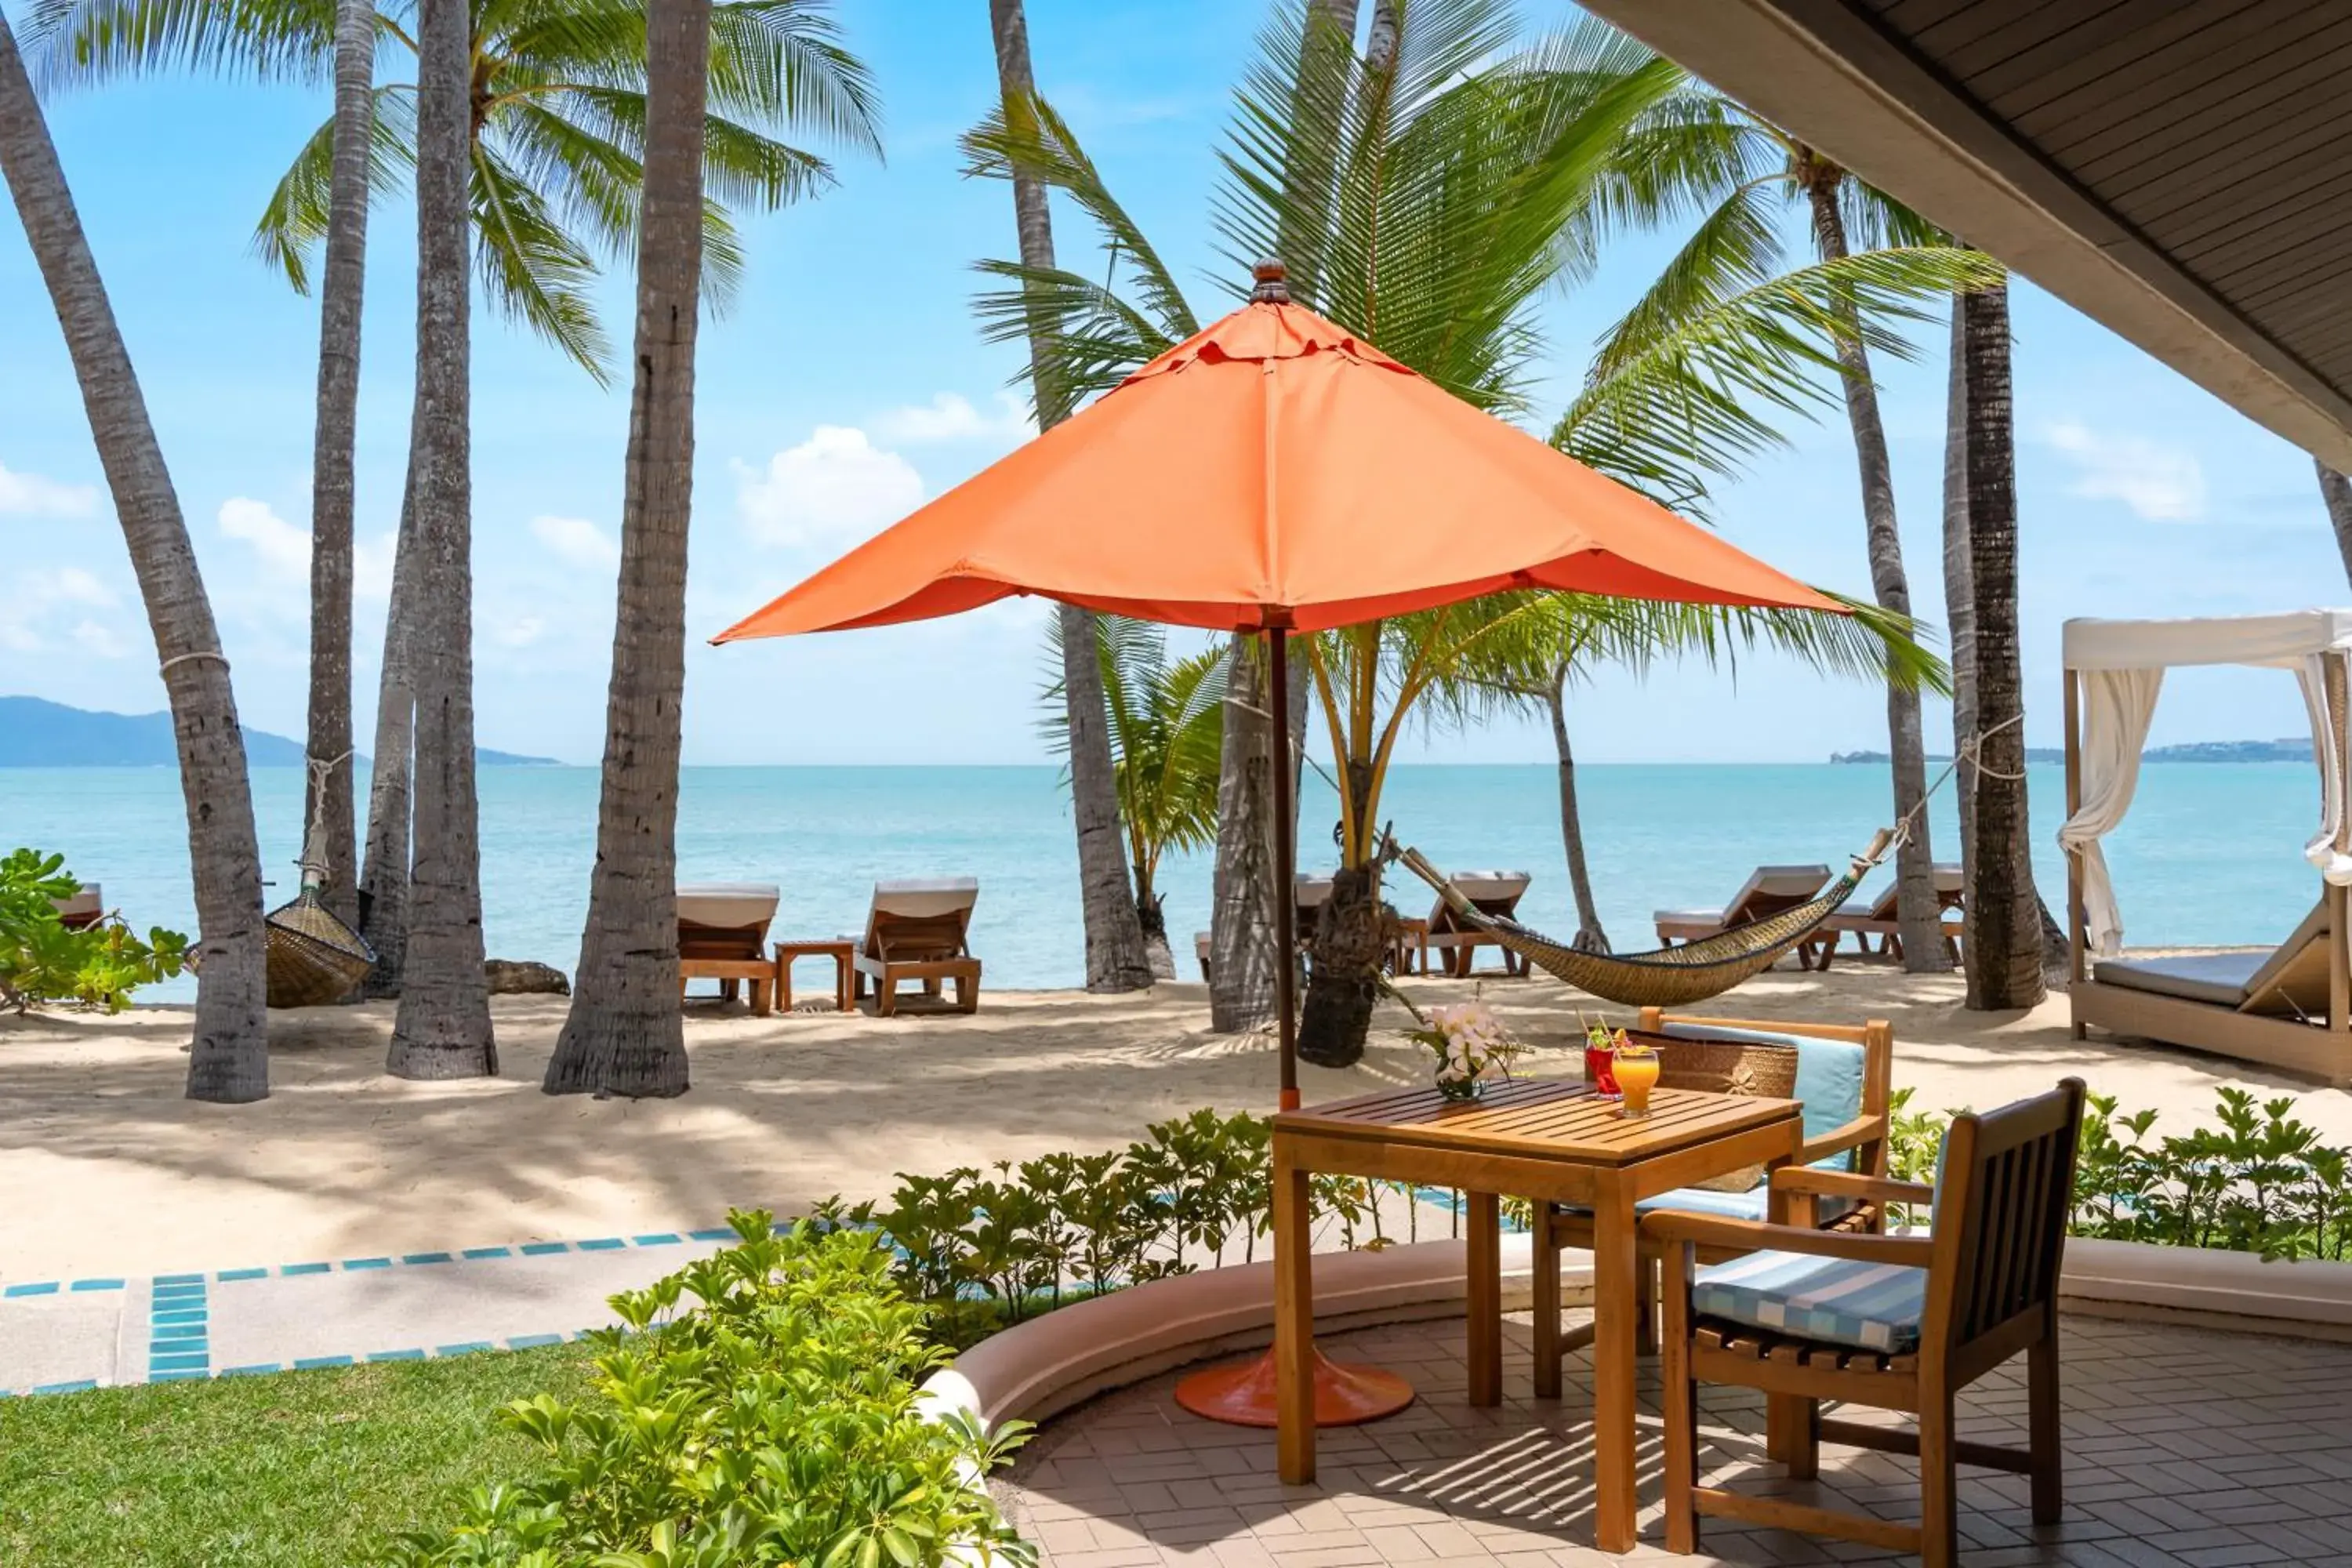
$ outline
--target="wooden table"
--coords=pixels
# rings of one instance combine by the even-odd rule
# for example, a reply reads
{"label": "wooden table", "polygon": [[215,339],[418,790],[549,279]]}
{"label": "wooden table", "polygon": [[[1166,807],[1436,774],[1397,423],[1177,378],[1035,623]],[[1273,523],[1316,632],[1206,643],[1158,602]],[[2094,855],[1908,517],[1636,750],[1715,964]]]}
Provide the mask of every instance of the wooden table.
{"label": "wooden table", "polygon": [[[1658,1089],[1649,1120],[1629,1121],[1579,1079],[1525,1079],[1496,1086],[1475,1103],[1449,1103],[1433,1089],[1391,1090],[1276,1116],[1273,1141],[1278,1468],[1283,1482],[1301,1485],[1314,1479],[1316,1430],[1311,1417],[1313,1312],[1309,1176],[1318,1171],[1461,1190],[1466,1192],[1468,1389],[1472,1405],[1494,1405],[1501,1400],[1500,1194],[1570,1204],[1594,1213],[1595,1540],[1604,1552],[1629,1552],[1635,1542],[1636,1201],[1752,1164],[1787,1163],[1802,1141],[1801,1102]],[[1557,1343],[1560,1281],[1536,1280],[1538,1341]]]}
{"label": "wooden table", "polygon": [[740,983],[750,986],[750,1006],[754,1013],[764,1016],[770,1012],[772,990],[777,973],[773,962],[754,957],[747,958],[691,957],[680,959],[680,998],[684,1001],[688,983],[694,979],[715,979],[720,981],[722,999],[733,1001]]}
{"label": "wooden table", "polygon": [[783,940],[773,944],[774,982],[777,989],[779,1011],[790,1012],[793,1007],[791,965],[797,959],[809,956],[829,956],[835,963],[835,993],[836,1011],[848,1012],[852,1007],[852,959],[858,942],[853,938]]}

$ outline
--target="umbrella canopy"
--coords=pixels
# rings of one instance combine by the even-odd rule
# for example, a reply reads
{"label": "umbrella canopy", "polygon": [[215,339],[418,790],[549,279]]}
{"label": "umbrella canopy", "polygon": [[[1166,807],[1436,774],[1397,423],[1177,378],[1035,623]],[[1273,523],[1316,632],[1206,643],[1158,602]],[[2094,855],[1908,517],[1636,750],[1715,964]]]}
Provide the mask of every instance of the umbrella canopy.
{"label": "umbrella canopy", "polygon": [[1516,588],[1550,588],[1681,602],[1839,610],[1842,606],[1682,518],[1427,381],[1328,320],[1287,301],[1277,268],[1265,267],[1253,301],[1152,361],[1088,407],[922,508],[714,638],[718,641],[891,624],[950,615],[1022,593],[1157,622],[1232,630],[1322,630]]}

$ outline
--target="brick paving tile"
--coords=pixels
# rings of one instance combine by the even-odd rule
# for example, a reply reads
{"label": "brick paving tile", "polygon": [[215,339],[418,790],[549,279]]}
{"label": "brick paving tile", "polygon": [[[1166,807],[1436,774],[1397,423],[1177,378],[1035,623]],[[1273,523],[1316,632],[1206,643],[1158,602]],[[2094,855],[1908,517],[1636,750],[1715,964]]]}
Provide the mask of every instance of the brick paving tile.
{"label": "brick paving tile", "polygon": [[[1198,1422],[1172,1404],[1173,1375],[1108,1395],[1052,1423],[1000,1483],[1011,1519],[1041,1550],[1041,1568],[1600,1568],[1632,1562],[1661,1563],[1655,1367],[1639,1369],[1644,1412],[1637,1443],[1645,1542],[1623,1559],[1591,1548],[1590,1363],[1572,1358],[1563,1403],[1532,1401],[1524,1320],[1507,1326],[1506,1404],[1489,1411],[1466,1406],[1460,1324],[1412,1325],[1329,1338],[1333,1353],[1403,1372],[1423,1396],[1398,1419],[1321,1435],[1318,1485],[1286,1489],[1275,1476],[1271,1434]],[[2248,1568],[2272,1563],[2352,1563],[2352,1347],[2070,1318],[2065,1321],[2067,1513],[2056,1527],[2034,1527],[2024,1478],[1963,1470],[1960,1526],[1967,1568]],[[1915,1466],[1895,1457],[1831,1447],[1816,1482],[1790,1482],[1761,1453],[1762,1402],[1742,1391],[1708,1391],[1703,1398],[1701,1467],[1710,1485],[1915,1521],[1919,1510]],[[1710,1521],[1695,1563],[1903,1568],[1914,1561],[1865,1546]],[[2026,1411],[2021,1374],[2005,1368],[1962,1396],[1961,1432],[1973,1440],[2018,1444]],[[1899,1426],[1899,1417],[1857,1410],[1853,1417]]]}

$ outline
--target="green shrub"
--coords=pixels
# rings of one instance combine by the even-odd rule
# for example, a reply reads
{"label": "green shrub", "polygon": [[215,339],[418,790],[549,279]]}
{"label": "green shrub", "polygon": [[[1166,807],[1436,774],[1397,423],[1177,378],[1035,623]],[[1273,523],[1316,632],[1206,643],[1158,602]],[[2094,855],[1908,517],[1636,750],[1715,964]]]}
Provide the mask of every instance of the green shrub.
{"label": "green shrub", "polygon": [[64,869],[62,857],[20,847],[0,860],[0,1005],[23,1012],[35,1005],[58,1001],[114,1013],[124,1008],[132,988],[178,975],[186,964],[186,937],[157,927],[142,942],[119,917],[110,915],[86,928],[68,930],[61,921],[54,900],[72,898],[80,886],[79,879]]}
{"label": "green shrub", "polygon": [[[917,1385],[948,1356],[927,1332],[927,1313],[895,1287],[890,1249],[875,1233],[809,1221],[776,1233],[765,1213],[730,1215],[741,1242],[640,1290],[612,1300],[626,1328],[599,1335],[593,1401],[572,1405],[544,1394],[510,1405],[503,1420],[541,1446],[548,1468],[537,1479],[476,1489],[449,1532],[404,1538],[390,1557],[399,1568],[690,1568],[792,1563],[815,1568],[933,1568],[960,1547],[1025,1565],[1035,1557],[1003,1521],[979,1479],[1007,1460],[1026,1432],[1013,1424],[992,1438],[969,1419],[919,1411]],[[697,1304],[670,1316],[688,1294]]]}
{"label": "green shrub", "polygon": [[2352,1193],[2345,1185],[2352,1151],[2323,1144],[2317,1130],[2294,1117],[2294,1100],[2283,1097],[2259,1102],[2247,1089],[2223,1088],[2213,1126],[2151,1142],[2155,1111],[2118,1117],[2113,1097],[2092,1095],[2079,1157],[2073,1229],[2078,1235],[2179,1246],[2257,1252],[2267,1258],[2320,1258],[2342,1261],[2352,1250]]}

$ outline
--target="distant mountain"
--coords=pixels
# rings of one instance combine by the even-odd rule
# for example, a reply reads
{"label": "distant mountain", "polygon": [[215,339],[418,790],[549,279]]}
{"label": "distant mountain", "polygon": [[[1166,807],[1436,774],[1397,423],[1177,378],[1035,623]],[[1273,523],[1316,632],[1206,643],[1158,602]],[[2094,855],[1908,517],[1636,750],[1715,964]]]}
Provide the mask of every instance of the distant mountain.
{"label": "distant mountain", "polygon": [[[131,715],[80,710],[31,697],[0,696],[0,767],[176,766],[176,751],[169,712]],[[305,749],[299,741],[247,728],[245,732],[248,761],[253,766],[301,766]],[[555,760],[478,748],[478,761],[484,766],[557,765]]]}
{"label": "distant mountain", "polygon": [[[2144,763],[2311,763],[2314,750],[2309,737],[2289,737],[2270,741],[2201,742],[2151,748],[2143,752]],[[1829,759],[1832,763],[1888,763],[1889,754],[1876,750],[1832,753]],[[2061,748],[2028,747],[2025,759],[2030,763],[2062,763],[2065,755]],[[1929,756],[1928,763],[1937,765],[1951,760],[1945,756]]]}

